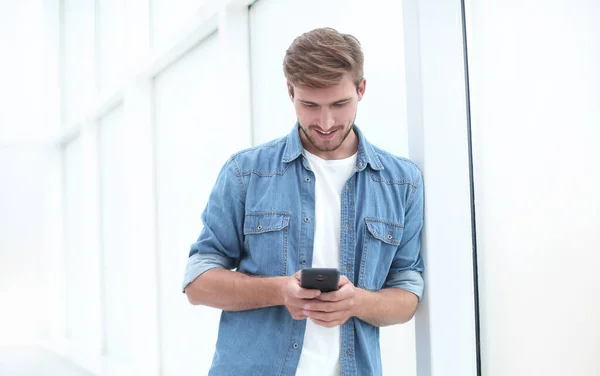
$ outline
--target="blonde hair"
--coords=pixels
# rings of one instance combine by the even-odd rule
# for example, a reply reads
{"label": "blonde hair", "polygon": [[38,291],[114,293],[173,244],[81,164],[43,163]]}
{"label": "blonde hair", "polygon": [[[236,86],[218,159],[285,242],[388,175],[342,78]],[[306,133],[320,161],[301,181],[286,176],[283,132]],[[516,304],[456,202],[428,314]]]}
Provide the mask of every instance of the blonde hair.
{"label": "blonde hair", "polygon": [[287,50],[283,62],[283,70],[293,96],[293,86],[303,86],[311,88],[325,88],[338,84],[345,74],[349,74],[357,88],[363,79],[363,70],[364,58],[360,43],[355,37],[349,34],[343,34],[332,28],[318,28],[305,33],[297,37]]}

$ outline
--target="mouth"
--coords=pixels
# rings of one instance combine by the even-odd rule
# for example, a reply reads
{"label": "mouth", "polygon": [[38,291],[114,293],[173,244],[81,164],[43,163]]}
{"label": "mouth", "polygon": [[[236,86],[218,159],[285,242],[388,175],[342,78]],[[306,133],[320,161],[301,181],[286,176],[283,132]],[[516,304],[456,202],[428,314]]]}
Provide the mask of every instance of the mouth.
{"label": "mouth", "polygon": [[333,136],[337,131],[338,130],[334,130],[328,131],[327,132],[319,130],[315,130],[317,135],[321,138],[324,139],[331,139]]}

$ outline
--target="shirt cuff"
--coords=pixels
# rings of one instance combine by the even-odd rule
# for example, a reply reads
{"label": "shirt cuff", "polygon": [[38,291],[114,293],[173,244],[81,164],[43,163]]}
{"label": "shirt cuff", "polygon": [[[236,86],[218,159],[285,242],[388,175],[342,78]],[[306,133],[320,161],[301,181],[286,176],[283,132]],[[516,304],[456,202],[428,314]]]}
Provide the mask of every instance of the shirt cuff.
{"label": "shirt cuff", "polygon": [[404,270],[388,275],[385,285],[385,287],[392,288],[400,288],[410,292],[416,295],[420,302],[422,298],[424,290],[424,280],[420,272],[412,270]]}
{"label": "shirt cuff", "polygon": [[216,254],[203,254],[195,253],[188,258],[182,288],[182,292],[185,292],[185,287],[202,274],[210,269],[217,268],[229,269],[229,259],[223,256]]}

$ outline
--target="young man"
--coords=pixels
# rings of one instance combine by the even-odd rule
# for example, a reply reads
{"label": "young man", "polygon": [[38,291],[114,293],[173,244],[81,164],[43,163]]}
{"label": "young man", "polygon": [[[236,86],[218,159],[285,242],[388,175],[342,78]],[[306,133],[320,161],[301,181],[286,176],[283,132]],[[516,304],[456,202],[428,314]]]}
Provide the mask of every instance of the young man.
{"label": "young man", "polygon": [[[412,318],[423,291],[423,264],[420,254],[420,235],[423,222],[423,181],[419,169],[408,160],[394,156],[370,144],[354,122],[358,104],[365,92],[366,82],[363,76],[363,55],[357,38],[328,28],[307,32],[295,39],[287,51],[283,64],[290,98],[296,110],[297,122],[288,136],[232,155],[221,170],[202,216],[204,227],[196,243],[191,246],[183,288],[190,302],[222,309],[218,339],[210,375],[381,375],[378,327],[406,322]],[[326,293],[300,288],[300,270],[311,267],[337,267],[342,275],[338,291]]]}

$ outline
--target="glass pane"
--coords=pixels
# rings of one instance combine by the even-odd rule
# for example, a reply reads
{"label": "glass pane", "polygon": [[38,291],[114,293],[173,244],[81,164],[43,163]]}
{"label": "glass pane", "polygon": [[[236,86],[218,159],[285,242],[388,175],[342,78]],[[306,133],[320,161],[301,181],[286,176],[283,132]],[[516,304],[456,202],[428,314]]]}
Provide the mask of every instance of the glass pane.
{"label": "glass pane", "polygon": [[65,117],[63,125],[80,120],[94,100],[95,81],[94,60],[94,50],[95,46],[94,33],[95,22],[94,17],[94,0],[64,0],[63,28],[64,52],[63,66],[64,104]]}
{"label": "glass pane", "polygon": [[152,47],[155,48],[163,46],[171,40],[194,15],[208,0],[151,0],[151,34]]}
{"label": "glass pane", "polygon": [[[227,142],[227,130],[220,120],[222,81],[219,76],[219,55],[217,34],[213,34],[162,73],[156,78],[154,99],[156,128],[159,260],[161,337],[163,355],[162,368],[166,375],[206,374],[212,359],[218,326],[219,311],[210,308],[191,306],[181,291],[181,287],[190,244],[194,242],[201,229],[200,216],[220,167],[234,150]],[[201,340],[189,333],[202,333]]]}
{"label": "glass pane", "polygon": [[127,64],[125,52],[127,37],[125,34],[125,14],[126,8],[124,2],[117,0],[101,0],[97,6],[98,12],[97,19],[99,24],[97,29],[98,33],[98,59],[99,89],[102,95],[110,94],[109,90],[115,90],[122,82]]}
{"label": "glass pane", "polygon": [[125,360],[129,356],[128,315],[128,298],[127,294],[128,276],[127,270],[128,260],[126,232],[127,226],[127,207],[123,163],[126,151],[123,133],[123,110],[121,106],[113,110],[101,120],[99,125],[100,159],[101,226],[104,305],[104,311],[106,328],[105,332],[108,356],[121,361]]}

